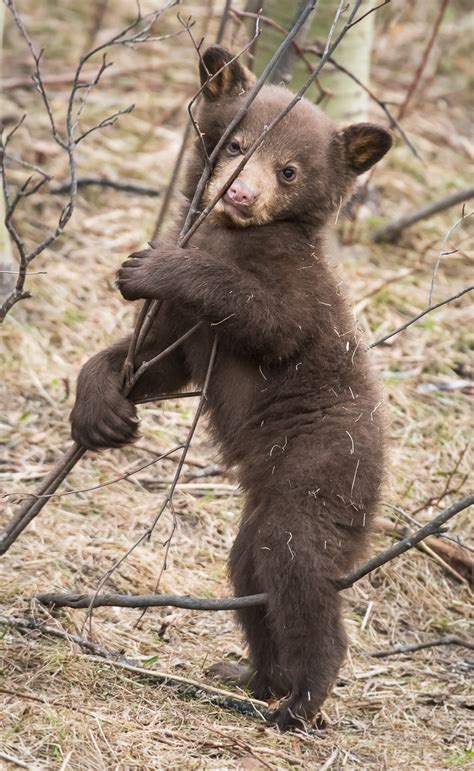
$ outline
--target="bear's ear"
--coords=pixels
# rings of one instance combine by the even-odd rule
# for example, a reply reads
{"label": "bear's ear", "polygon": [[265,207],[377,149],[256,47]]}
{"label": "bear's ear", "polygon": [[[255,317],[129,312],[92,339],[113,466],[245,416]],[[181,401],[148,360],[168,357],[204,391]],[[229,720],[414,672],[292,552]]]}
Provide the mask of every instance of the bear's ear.
{"label": "bear's ear", "polygon": [[230,52],[220,46],[215,45],[208,48],[204,53],[200,62],[200,73],[201,85],[205,84],[209,77],[214,75],[222,69],[220,73],[206,85],[203,92],[206,98],[212,100],[239,95],[251,89],[255,82],[255,76],[244,66],[236,60],[228,64],[234,58]]}
{"label": "bear's ear", "polygon": [[392,145],[392,137],[390,133],[384,129],[374,124],[368,123],[359,123],[348,126],[340,132],[343,140],[346,152],[346,158],[350,168],[354,173],[358,175],[366,171],[382,158]]}

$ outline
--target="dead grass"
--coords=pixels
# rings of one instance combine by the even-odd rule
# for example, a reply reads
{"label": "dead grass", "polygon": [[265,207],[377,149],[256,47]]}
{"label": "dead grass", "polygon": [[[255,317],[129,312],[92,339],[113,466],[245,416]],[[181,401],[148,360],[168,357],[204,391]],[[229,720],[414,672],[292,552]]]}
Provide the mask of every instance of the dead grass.
{"label": "dead grass", "polygon": [[[468,766],[473,758],[467,720],[473,707],[467,680],[472,663],[466,650],[452,646],[376,661],[369,653],[397,644],[427,640],[447,633],[469,635],[470,593],[427,556],[413,550],[347,591],[346,616],[351,642],[350,655],[334,693],[325,706],[329,727],[319,735],[280,735],[247,718],[88,659],[73,645],[3,628],[1,693],[2,706],[0,767],[13,768],[9,755],[30,768],[65,769],[198,768],[432,769]],[[113,290],[114,272],[124,257],[150,236],[157,212],[157,201],[90,187],[84,191],[67,234],[34,268],[48,272],[29,279],[34,298],[15,308],[2,329],[5,412],[2,421],[4,491],[30,490],[69,444],[68,414],[73,402],[73,385],[80,366],[90,355],[131,329],[133,311]],[[367,211],[355,227],[354,244],[341,248],[344,272],[352,288],[362,322],[376,339],[427,305],[431,273],[443,236],[461,212],[451,210],[411,229],[397,246],[372,246],[369,236],[378,222],[467,184],[468,140],[466,109],[467,44],[458,33],[465,23],[461,5],[453,4],[434,54],[430,84],[419,92],[405,126],[426,160],[422,165],[400,141],[375,176],[381,199],[377,212]],[[469,299],[465,298],[432,314],[375,352],[375,363],[385,382],[391,455],[384,501],[412,511],[439,490],[469,439],[471,409],[468,395],[461,390],[429,390],[426,386],[469,377]],[[0,562],[1,614],[28,615],[74,633],[80,631],[83,611],[48,613],[31,599],[40,590],[90,591],[151,520],[160,500],[156,484],[171,477],[174,463],[167,461],[108,488],[54,499]],[[186,99],[195,88],[194,57],[185,36],[171,43],[134,51],[114,51],[115,68],[136,70],[115,80],[112,69],[89,105],[90,120],[135,101],[137,109],[117,126],[93,137],[79,152],[80,171],[165,186],[179,145]],[[204,681],[203,668],[223,655],[243,655],[241,640],[230,613],[199,613],[169,609],[149,611],[137,629],[135,611],[108,608],[94,612],[93,635],[103,645],[149,667]],[[228,594],[224,565],[238,521],[239,495],[208,489],[204,494],[177,493],[178,525],[160,590],[216,597]],[[183,439],[194,407],[190,400],[143,409],[143,438],[133,449],[86,456],[62,489],[85,488],[111,479]],[[385,98],[401,102],[413,66],[399,67],[419,53],[426,31],[425,12],[405,3],[377,39],[373,84]],[[37,45],[47,44],[48,72],[69,72],[87,37],[86,13],[70,2],[54,5],[54,19],[43,6],[25,0],[19,4]],[[26,110],[31,120],[15,149],[30,160],[46,164],[60,180],[68,170],[50,140],[38,98],[29,88],[7,91],[6,114],[13,119]],[[143,594],[153,590],[172,523],[165,514],[151,545],[140,546],[110,579],[110,589]],[[448,245],[459,250],[443,260],[436,288],[436,300],[460,290],[469,283],[468,225]],[[43,235],[60,203],[44,193],[22,217],[21,228],[33,241]],[[5,77],[29,73],[30,64],[13,28],[7,27]],[[203,425],[199,427],[185,475],[217,461]],[[132,12],[123,0],[105,15],[105,30],[116,29]],[[456,518],[450,530],[468,543],[472,526],[467,511]],[[54,107],[62,110],[66,86],[51,89]],[[460,482],[470,465],[466,455],[452,484]],[[233,483],[223,476],[203,479],[208,483]],[[374,541],[373,552],[388,545],[381,535]],[[2,517],[5,522],[15,508],[8,504]],[[165,30],[177,28],[169,15]],[[426,522],[432,509],[417,516]],[[449,49],[449,61],[439,56]]]}

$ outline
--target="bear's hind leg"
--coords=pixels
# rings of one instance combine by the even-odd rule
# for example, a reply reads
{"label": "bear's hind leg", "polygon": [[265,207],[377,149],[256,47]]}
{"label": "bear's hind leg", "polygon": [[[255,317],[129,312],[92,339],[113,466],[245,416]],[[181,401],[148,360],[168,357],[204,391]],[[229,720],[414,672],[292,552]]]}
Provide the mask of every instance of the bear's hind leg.
{"label": "bear's hind leg", "polygon": [[293,502],[283,499],[274,504],[273,511],[261,525],[254,543],[254,555],[258,553],[257,570],[257,584],[269,594],[267,620],[276,652],[272,682],[281,682],[280,694],[286,697],[274,714],[271,722],[282,730],[292,727],[301,727],[316,716],[335,681],[346,652],[346,637],[341,618],[341,603],[336,584],[338,569],[336,552],[325,550],[324,531],[320,534],[313,518],[300,509],[293,517],[291,523],[285,520]]}
{"label": "bear's hind leg", "polygon": [[[213,666],[208,670],[210,674],[237,685],[248,687],[254,697],[263,700],[268,700],[276,696],[282,696],[288,690],[278,687],[276,673],[276,651],[274,637],[269,623],[267,606],[256,606],[239,609],[236,614],[239,622],[244,632],[249,651],[249,666],[227,662],[221,662]],[[264,589],[256,580],[252,545],[254,537],[252,519],[244,516],[241,526],[231,551],[229,563],[229,571],[234,590],[235,596],[244,596],[261,593]]]}
{"label": "bear's hind leg", "polygon": [[336,679],[346,653],[346,637],[340,614],[340,600],[336,590],[331,585],[324,588],[325,581],[319,581],[314,587],[311,599],[305,609],[305,597],[301,595],[299,601],[292,606],[280,593],[270,592],[270,607],[278,626],[278,664],[282,674],[291,684],[288,696],[273,714],[270,723],[284,730],[294,727],[302,727],[314,719],[328,695]]}

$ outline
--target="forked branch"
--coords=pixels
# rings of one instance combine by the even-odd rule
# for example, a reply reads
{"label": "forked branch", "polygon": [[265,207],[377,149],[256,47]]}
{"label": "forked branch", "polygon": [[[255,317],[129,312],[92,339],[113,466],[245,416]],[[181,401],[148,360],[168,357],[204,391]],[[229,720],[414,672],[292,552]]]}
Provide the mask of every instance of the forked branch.
{"label": "forked branch", "polygon": [[[32,296],[25,287],[29,266],[34,259],[48,248],[62,235],[74,212],[77,200],[78,183],[76,153],[77,145],[93,132],[114,124],[120,116],[128,113],[133,109],[133,105],[123,108],[104,118],[90,128],[80,131],[80,120],[92,89],[98,85],[103,74],[110,65],[106,59],[106,50],[117,45],[136,45],[152,41],[162,40],[171,36],[155,37],[152,33],[153,26],[164,10],[177,4],[178,0],[169,0],[162,9],[142,16],[139,6],[135,20],[124,29],[81,57],[75,71],[67,103],[64,130],[60,129],[52,108],[42,72],[43,50],[37,51],[17,10],[14,0],[3,0],[11,14],[14,22],[30,53],[34,63],[32,79],[36,90],[40,96],[49,121],[52,137],[56,143],[67,156],[69,170],[68,199],[61,209],[55,226],[43,240],[29,250],[15,223],[16,210],[22,201],[39,190],[53,178],[37,167],[11,157],[6,148],[27,117],[22,117],[12,131],[4,137],[2,129],[0,139],[0,170],[6,207],[5,225],[17,252],[19,265],[15,285],[0,307],[0,324],[16,303]],[[33,183],[33,177],[29,177],[13,194],[7,175],[7,164],[13,162],[29,168],[41,178]],[[102,52],[102,60],[94,76],[84,83],[83,70],[89,59]]]}

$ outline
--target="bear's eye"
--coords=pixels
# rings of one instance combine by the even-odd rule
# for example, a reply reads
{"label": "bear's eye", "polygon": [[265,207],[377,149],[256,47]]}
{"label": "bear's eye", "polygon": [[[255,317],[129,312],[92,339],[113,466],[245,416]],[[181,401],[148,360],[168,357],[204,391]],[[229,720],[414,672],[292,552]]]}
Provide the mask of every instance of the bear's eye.
{"label": "bear's eye", "polygon": [[296,176],[296,170],[292,167],[289,166],[284,168],[280,171],[280,174],[283,180],[287,182],[290,182],[294,180]]}
{"label": "bear's eye", "polygon": [[229,142],[227,147],[228,151],[231,155],[237,155],[241,153],[241,148],[240,143],[236,140],[234,139]]}

